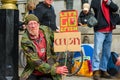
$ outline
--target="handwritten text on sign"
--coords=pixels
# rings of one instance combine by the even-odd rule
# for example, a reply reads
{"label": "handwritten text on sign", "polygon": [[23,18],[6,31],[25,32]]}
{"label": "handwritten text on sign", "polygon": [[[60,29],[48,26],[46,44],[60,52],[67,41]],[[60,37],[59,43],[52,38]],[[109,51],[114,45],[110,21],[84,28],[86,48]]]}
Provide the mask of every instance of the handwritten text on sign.
{"label": "handwritten text on sign", "polygon": [[72,51],[79,51],[82,49],[80,48],[81,42],[81,33],[79,32],[66,32],[62,33],[54,33],[54,50],[55,52],[59,52]]}
{"label": "handwritten text on sign", "polygon": [[63,10],[65,11],[61,11],[60,14],[60,31],[63,32],[74,32],[78,31],[78,23],[77,18],[78,20],[78,14],[76,10]]}

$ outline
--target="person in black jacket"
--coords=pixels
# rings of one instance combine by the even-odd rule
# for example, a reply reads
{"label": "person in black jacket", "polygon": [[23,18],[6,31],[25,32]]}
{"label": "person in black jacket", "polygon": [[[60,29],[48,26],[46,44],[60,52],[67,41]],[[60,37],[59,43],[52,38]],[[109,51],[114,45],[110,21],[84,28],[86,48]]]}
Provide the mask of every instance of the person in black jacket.
{"label": "person in black jacket", "polygon": [[49,27],[54,31],[56,31],[58,29],[56,25],[56,15],[54,9],[55,8],[51,5],[53,2],[53,0],[44,0],[43,2],[39,2],[39,3],[34,10],[34,14],[38,17],[41,24],[41,25],[45,25]]}
{"label": "person in black jacket", "polygon": [[78,25],[81,26],[87,26],[88,18],[92,15],[93,15],[90,10],[90,4],[88,3],[84,3],[82,7],[83,8],[79,15],[78,20]]}
{"label": "person in black jacket", "polygon": [[116,12],[118,10],[118,6],[111,0],[92,0],[91,4],[91,8],[92,8],[98,21],[98,23],[94,28],[94,51],[92,61],[93,77],[94,80],[100,80],[100,77],[108,78],[112,78],[111,77],[107,72],[107,65],[111,52],[112,35],[112,30],[115,29],[116,23],[113,16],[113,12]]}

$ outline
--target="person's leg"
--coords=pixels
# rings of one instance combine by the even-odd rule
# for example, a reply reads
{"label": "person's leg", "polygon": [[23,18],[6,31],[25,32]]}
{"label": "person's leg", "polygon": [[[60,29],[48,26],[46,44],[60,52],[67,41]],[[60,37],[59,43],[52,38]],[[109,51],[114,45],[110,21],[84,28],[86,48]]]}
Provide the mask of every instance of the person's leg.
{"label": "person's leg", "polygon": [[39,78],[39,80],[54,80],[52,78],[46,77],[43,77]]}
{"label": "person's leg", "polygon": [[112,35],[112,33],[106,33],[106,35],[105,33],[106,37],[103,44],[102,54],[101,59],[100,67],[101,73],[101,77],[107,78],[111,78],[111,77],[107,72],[107,64],[110,57],[111,51]]}
{"label": "person's leg", "polygon": [[106,37],[103,44],[102,54],[101,58],[100,69],[104,71],[107,71],[107,64],[111,53],[111,49],[112,37],[112,33],[106,33],[106,35],[105,33]]}
{"label": "person's leg", "polygon": [[37,77],[35,75],[31,74],[28,78],[27,80],[37,80]]}
{"label": "person's leg", "polygon": [[38,80],[53,80],[51,75],[50,74],[46,74],[42,76],[41,77],[40,75]]}
{"label": "person's leg", "polygon": [[103,33],[99,32],[95,32],[94,35],[94,51],[92,59],[92,67],[93,71],[98,70],[99,70],[100,64],[100,55],[102,48],[103,42],[105,38],[105,35]]}
{"label": "person's leg", "polygon": [[34,76],[36,75],[31,74],[27,80],[53,80],[51,75],[50,74],[46,74],[41,76]]}
{"label": "person's leg", "polygon": [[101,57],[100,56],[102,48],[103,42],[105,38],[105,35],[103,33],[99,32],[95,32],[94,35],[94,51],[92,59],[92,63],[93,75],[93,80],[100,80],[100,75],[101,77],[100,70],[100,59]]}

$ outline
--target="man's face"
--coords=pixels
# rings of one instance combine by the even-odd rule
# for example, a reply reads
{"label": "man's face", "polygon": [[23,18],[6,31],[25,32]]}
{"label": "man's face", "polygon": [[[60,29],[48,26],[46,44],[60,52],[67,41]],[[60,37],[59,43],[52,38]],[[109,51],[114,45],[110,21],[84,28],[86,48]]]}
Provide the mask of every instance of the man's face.
{"label": "man's face", "polygon": [[30,34],[34,36],[34,35],[38,35],[39,29],[39,23],[36,21],[29,21],[27,27],[27,29],[29,33]]}
{"label": "man's face", "polygon": [[89,11],[87,10],[83,10],[84,15],[85,14],[88,14]]}
{"label": "man's face", "polygon": [[45,0],[45,2],[49,7],[53,2],[53,0]]}

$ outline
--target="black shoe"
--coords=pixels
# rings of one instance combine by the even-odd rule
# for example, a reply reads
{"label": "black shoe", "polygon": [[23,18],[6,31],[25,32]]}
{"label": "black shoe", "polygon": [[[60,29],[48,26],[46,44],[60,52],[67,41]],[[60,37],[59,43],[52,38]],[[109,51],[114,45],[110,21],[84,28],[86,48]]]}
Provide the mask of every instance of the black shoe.
{"label": "black shoe", "polygon": [[113,77],[109,76],[111,75],[106,72],[108,71],[104,71],[101,70],[100,74],[101,72],[101,77],[104,78],[111,79]]}
{"label": "black shoe", "polygon": [[119,73],[114,76],[118,79],[120,79],[120,73]]}
{"label": "black shoe", "polygon": [[93,72],[93,80],[100,80],[100,71],[98,70],[94,71]]}

